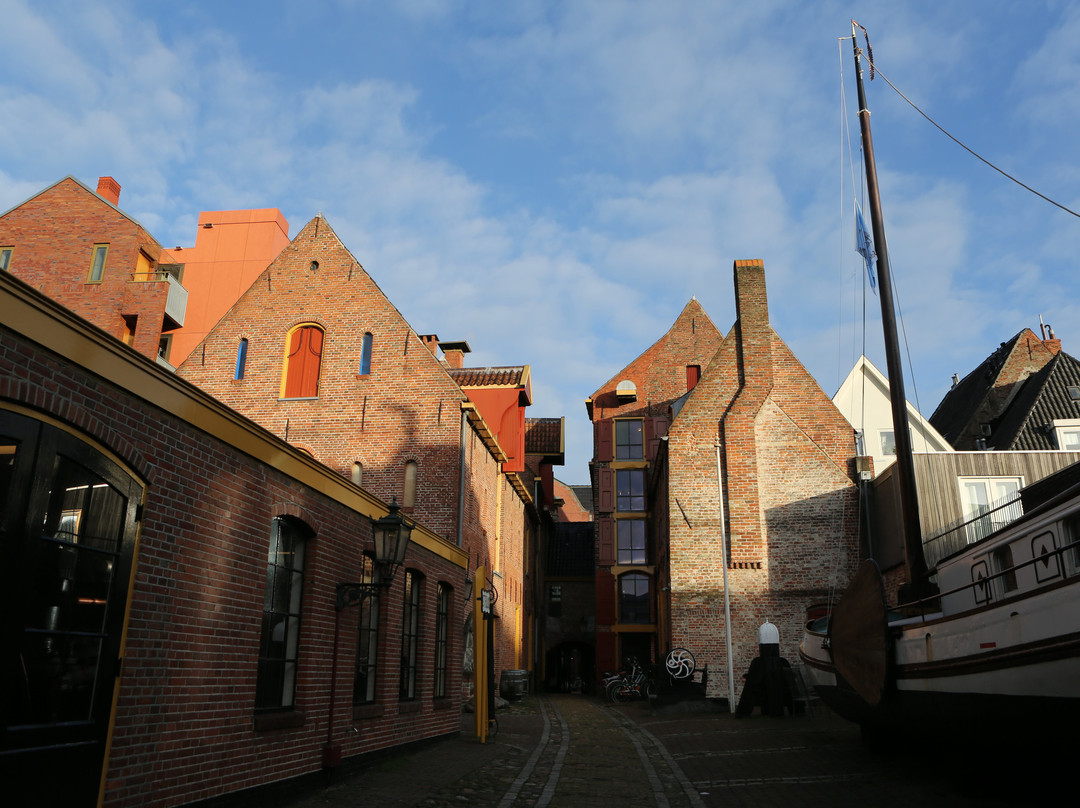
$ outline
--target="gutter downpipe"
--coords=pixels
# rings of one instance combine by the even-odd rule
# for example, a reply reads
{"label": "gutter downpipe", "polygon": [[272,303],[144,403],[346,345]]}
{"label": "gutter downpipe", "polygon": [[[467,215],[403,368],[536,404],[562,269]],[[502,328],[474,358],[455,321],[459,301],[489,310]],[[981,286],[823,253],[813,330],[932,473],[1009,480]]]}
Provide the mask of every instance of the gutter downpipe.
{"label": "gutter downpipe", "polygon": [[733,655],[731,633],[730,598],[728,580],[726,522],[721,466],[720,444],[718,439],[714,444],[716,452],[717,483],[721,549],[721,558],[723,567],[724,600],[725,622],[725,643],[729,701],[729,710],[733,715],[736,707],[732,666]]}

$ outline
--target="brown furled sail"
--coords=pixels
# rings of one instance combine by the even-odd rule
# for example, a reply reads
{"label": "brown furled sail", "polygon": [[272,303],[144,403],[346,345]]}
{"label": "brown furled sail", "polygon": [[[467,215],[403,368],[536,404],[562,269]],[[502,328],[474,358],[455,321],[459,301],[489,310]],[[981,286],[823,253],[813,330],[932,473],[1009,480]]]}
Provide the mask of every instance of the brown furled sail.
{"label": "brown furled sail", "polygon": [[839,673],[863,700],[872,708],[880,702],[885,692],[889,669],[889,650],[886,601],[882,577],[876,562],[869,560],[862,563],[850,585],[833,611],[830,623],[830,646],[835,667]]}

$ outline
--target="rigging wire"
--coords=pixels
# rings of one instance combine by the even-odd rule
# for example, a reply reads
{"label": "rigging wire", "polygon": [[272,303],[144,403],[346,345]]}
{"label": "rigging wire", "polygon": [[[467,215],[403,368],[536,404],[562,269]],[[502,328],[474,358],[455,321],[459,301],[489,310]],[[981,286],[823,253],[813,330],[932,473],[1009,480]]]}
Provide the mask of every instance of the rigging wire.
{"label": "rigging wire", "polygon": [[878,67],[874,65],[871,52],[868,60],[871,66],[872,71],[876,71],[895,92],[916,111],[943,134],[973,156],[1011,181],[1067,213],[1080,218],[1080,214],[1036,190],[1013,176],[985,158],[958,139],[940,125],[896,87]]}

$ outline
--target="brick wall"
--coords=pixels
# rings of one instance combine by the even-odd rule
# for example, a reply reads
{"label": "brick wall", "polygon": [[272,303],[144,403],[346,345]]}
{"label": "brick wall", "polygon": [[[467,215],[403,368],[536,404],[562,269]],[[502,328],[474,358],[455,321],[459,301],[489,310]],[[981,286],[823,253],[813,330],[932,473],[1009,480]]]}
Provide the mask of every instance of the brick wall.
{"label": "brick wall", "polygon": [[[12,274],[119,339],[125,332],[125,315],[138,317],[133,347],[144,355],[153,358],[158,354],[167,289],[165,282],[131,282],[141,250],[153,262],[157,262],[162,250],[159,244],[135,221],[69,176],[50,187],[0,218],[0,246],[15,246],[9,269]],[[101,283],[87,283],[96,244],[108,244],[108,251]]]}
{"label": "brick wall", "polygon": [[[659,504],[670,530],[671,645],[690,649],[699,663],[710,666],[710,696],[726,695],[722,528],[730,545],[728,576],[736,682],[757,653],[757,627],[768,619],[780,628],[782,654],[795,661],[806,606],[824,599],[832,587],[846,583],[855,567],[858,531],[855,492],[851,476],[852,442],[850,425],[769,325],[763,265],[759,262],[735,262],[735,283],[739,319],[669,430],[667,452],[668,502]],[[717,443],[725,493],[723,525],[718,494]]]}
{"label": "brick wall", "polygon": [[[19,403],[54,418],[117,457],[146,483],[145,509],[136,556],[123,671],[116,710],[105,802],[108,806],[173,806],[321,769],[329,713],[331,657],[335,629],[334,584],[358,578],[360,551],[371,547],[369,519],[352,508],[274,467],[288,460],[292,467],[306,463],[283,445],[273,466],[196,427],[177,415],[148,403],[140,392],[121,389],[44,350],[22,336],[0,326],[0,401]],[[408,704],[398,702],[402,573],[382,600],[377,706],[364,718],[353,721],[351,695],[356,641],[356,610],[342,612],[336,688],[336,737],[345,757],[458,730],[463,570],[449,559],[414,544],[406,564],[424,575],[417,700]],[[299,518],[315,532],[306,557],[295,712],[304,714],[302,725],[269,731],[254,729],[254,693],[270,524],[279,514]],[[436,584],[442,580],[454,587],[450,601],[449,700],[432,699],[433,647]],[[185,417],[216,405],[182,384],[169,396]],[[128,362],[122,375],[134,384],[153,383],[159,368]],[[72,341],[83,360],[124,349]]]}

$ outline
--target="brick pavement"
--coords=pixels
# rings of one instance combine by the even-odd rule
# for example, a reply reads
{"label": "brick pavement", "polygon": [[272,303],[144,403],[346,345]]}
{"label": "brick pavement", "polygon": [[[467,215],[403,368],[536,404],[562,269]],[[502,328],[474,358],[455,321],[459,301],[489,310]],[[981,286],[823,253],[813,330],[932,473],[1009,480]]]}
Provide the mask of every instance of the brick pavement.
{"label": "brick pavement", "polygon": [[[963,776],[951,775],[938,752],[874,754],[861,747],[857,728],[819,708],[815,716],[736,720],[724,712],[654,713],[644,704],[612,705],[584,696],[543,695],[499,713],[499,731],[489,744],[481,745],[471,735],[471,715],[464,719],[462,736],[384,762],[292,804],[288,808],[352,808],[356,806],[398,806],[498,808],[580,808],[584,806],[657,806],[661,808],[740,808],[744,806],[918,806],[922,808],[1024,804],[1023,791],[1011,787],[1001,768],[987,767],[981,772],[965,767]],[[985,776],[990,781],[979,789],[978,779]]]}

